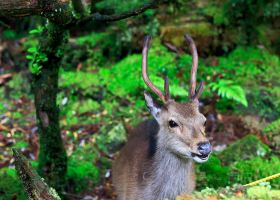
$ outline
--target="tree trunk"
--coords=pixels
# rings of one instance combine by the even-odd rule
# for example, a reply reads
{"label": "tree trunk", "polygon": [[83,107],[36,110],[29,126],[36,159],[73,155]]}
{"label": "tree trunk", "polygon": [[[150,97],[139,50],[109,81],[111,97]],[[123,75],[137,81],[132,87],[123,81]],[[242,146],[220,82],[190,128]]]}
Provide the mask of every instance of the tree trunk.
{"label": "tree trunk", "polygon": [[32,89],[34,94],[35,102],[37,123],[39,134],[39,142],[40,146],[38,171],[40,175],[46,179],[46,181],[50,186],[55,188],[58,192],[62,191],[64,185],[67,168],[67,158],[60,133],[59,120],[59,108],[56,101],[58,90],[58,78],[59,68],[63,54],[63,47],[68,39],[68,32],[57,25],[50,22],[47,26],[47,30],[41,38],[39,44],[39,49],[38,54],[44,55],[47,57],[47,61],[40,61],[38,62],[41,67],[41,70],[39,74],[33,75]]}

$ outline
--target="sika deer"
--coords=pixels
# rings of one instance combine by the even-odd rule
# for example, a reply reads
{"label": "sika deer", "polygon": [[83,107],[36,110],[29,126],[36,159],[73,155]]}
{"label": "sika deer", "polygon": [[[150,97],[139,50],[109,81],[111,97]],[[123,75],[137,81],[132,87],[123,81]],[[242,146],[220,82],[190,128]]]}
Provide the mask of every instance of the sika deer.
{"label": "sika deer", "polygon": [[144,93],[147,106],[154,118],[154,120],[145,121],[136,128],[129,138],[127,143],[121,151],[119,156],[113,166],[113,181],[119,200],[152,200],[175,199],[176,196],[185,193],[189,193],[193,191],[195,187],[195,177],[193,160],[201,163],[207,161],[211,150],[211,146],[205,136],[204,127],[206,119],[199,111],[199,103],[198,99],[202,92],[204,84],[202,81],[196,91],[196,75],[198,63],[198,59],[196,47],[191,37],[185,34],[185,40],[190,44],[190,48],[192,55],[192,65],[189,94],[189,101],[185,103],[180,103],[176,102],[170,98],[168,79],[165,77],[164,91],[164,95],[150,80],[147,73],[147,56],[150,37],[145,38],[142,56],[142,75],[146,85],[162,100],[163,105],[159,107],[148,93]]}

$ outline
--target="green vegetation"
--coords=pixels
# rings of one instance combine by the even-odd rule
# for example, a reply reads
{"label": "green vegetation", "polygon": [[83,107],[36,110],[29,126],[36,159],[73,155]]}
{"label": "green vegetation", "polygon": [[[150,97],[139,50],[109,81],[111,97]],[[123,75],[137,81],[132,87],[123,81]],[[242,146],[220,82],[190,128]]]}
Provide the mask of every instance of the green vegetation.
{"label": "green vegetation", "polygon": [[[269,155],[270,149],[253,135],[248,135],[242,139],[232,144],[225,150],[220,153],[212,155],[207,163],[198,165],[197,168],[197,187],[201,189],[207,187],[215,188],[224,187],[231,185],[238,184],[245,184],[270,176],[279,173],[279,167],[280,161],[279,157],[273,155]],[[280,183],[280,179],[275,179],[269,182],[271,187],[279,189]]]}
{"label": "green vegetation", "polygon": [[15,169],[2,168],[0,172],[0,192],[1,196],[0,199],[10,199],[14,197],[15,198],[19,200],[25,200],[25,198],[24,191],[20,182],[17,176]]}
{"label": "green vegetation", "polygon": [[[243,189],[241,185],[278,173],[280,164],[279,154],[280,146],[280,64],[279,37],[280,5],[277,0],[267,1],[260,0],[192,1],[179,0],[162,2],[156,9],[150,9],[135,17],[111,23],[96,20],[83,23],[77,22],[92,13],[97,17],[104,14],[109,16],[128,11],[150,1],[135,0],[124,3],[114,0],[99,1],[81,8],[77,0],[69,6],[60,7],[56,12],[64,11],[67,15],[58,20],[49,13],[38,14],[48,18],[31,17],[13,21],[0,14],[0,184],[0,200],[25,199],[22,187],[15,173],[11,151],[11,147],[21,149],[41,175],[46,177],[46,182],[69,195],[77,196],[82,198],[87,195],[98,198],[113,198],[111,179],[111,165],[118,151],[124,144],[131,128],[150,116],[144,102],[143,91],[148,89],[141,77],[142,42],[145,35],[150,34],[152,38],[148,61],[149,75],[153,83],[163,91],[164,76],[169,76],[171,98],[184,103],[187,99],[192,59],[182,36],[188,32],[194,39],[197,45],[199,56],[199,64],[197,82],[204,80],[206,84],[201,99],[201,110],[207,118],[206,130],[217,150],[211,156],[208,162],[196,165],[197,177],[197,189],[193,195],[198,199],[205,199],[210,196],[228,199],[274,199],[279,196],[280,177],[260,186]],[[257,128],[250,124],[243,124],[247,116],[253,116],[254,124],[265,124],[265,129]],[[11,74],[11,78],[2,78],[6,74]],[[217,148],[224,145],[225,149]],[[66,27],[69,22],[72,27]],[[238,196],[240,191],[243,196]]]}
{"label": "green vegetation", "polygon": [[280,119],[279,119],[275,121],[274,121],[268,125],[268,126],[264,128],[263,132],[266,137],[268,137],[269,141],[270,141],[270,145],[274,148],[276,152],[280,150]]}
{"label": "green vegetation", "polygon": [[215,190],[211,188],[207,188],[188,196],[180,196],[175,199],[178,200],[184,200],[193,199],[193,198],[198,200],[209,199],[215,199],[236,200],[275,200],[279,199],[280,191],[278,190],[274,190],[266,186],[256,186],[248,188],[245,188],[239,185],[236,185],[231,188],[228,187],[217,190]]}
{"label": "green vegetation", "polygon": [[269,147],[261,142],[256,136],[252,135],[248,135],[246,136],[240,140],[232,144],[226,149],[220,153],[218,155],[222,162],[227,164],[242,160],[247,160],[252,159],[256,157],[263,157],[268,156],[268,155],[270,151]]}

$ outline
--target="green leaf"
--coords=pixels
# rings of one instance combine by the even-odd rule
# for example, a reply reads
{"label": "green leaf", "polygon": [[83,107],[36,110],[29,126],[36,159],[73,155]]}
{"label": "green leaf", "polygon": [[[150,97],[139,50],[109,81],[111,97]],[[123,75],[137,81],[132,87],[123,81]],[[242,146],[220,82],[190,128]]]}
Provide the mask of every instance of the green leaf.
{"label": "green leaf", "polygon": [[240,103],[246,107],[248,106],[248,102],[247,101],[245,92],[243,88],[236,84],[231,80],[223,80],[221,79],[214,83],[209,84],[209,88],[210,87],[212,91],[216,91],[221,98],[224,98],[231,99],[239,103]]}
{"label": "green leaf", "polygon": [[38,52],[38,48],[36,47],[31,47],[26,50],[30,53],[33,53]]}
{"label": "green leaf", "polygon": [[42,33],[44,29],[44,27],[40,26],[35,29],[29,31],[29,34],[35,34]]}
{"label": "green leaf", "polygon": [[32,55],[28,55],[25,57],[29,60],[33,60],[33,56]]}

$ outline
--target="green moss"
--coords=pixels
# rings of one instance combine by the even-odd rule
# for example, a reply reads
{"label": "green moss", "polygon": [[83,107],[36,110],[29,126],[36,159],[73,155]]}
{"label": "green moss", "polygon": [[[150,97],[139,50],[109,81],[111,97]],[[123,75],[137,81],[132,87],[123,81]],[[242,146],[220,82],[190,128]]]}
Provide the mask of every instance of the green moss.
{"label": "green moss", "polygon": [[86,188],[90,185],[93,187],[99,180],[99,173],[100,173],[99,169],[95,166],[94,167],[93,163],[84,161],[85,162],[79,162],[71,161],[73,162],[69,162],[69,167],[67,175],[67,178],[68,184],[71,184],[71,187],[74,188],[75,191],[78,192]]}
{"label": "green moss", "polygon": [[93,150],[96,148],[89,148],[89,146],[88,146],[84,148],[80,147],[69,159],[68,166],[67,179],[67,183],[70,189],[71,187],[74,191],[75,192],[79,192],[86,188],[90,186],[92,187],[99,182],[100,174],[100,169],[94,165],[97,158],[96,156],[97,154],[96,150]]}
{"label": "green moss", "polygon": [[[246,184],[266,177],[279,173],[280,160],[277,156],[273,156],[269,159],[264,159],[260,157],[257,157],[250,160],[242,160],[230,166],[230,179],[232,183]],[[280,189],[280,178],[277,178],[270,181],[270,185],[274,188]]]}
{"label": "green moss", "polygon": [[16,171],[15,169],[7,168],[2,168],[0,171],[0,199],[9,199],[26,200],[26,198],[23,191],[25,191],[24,190],[17,176]]}
{"label": "green moss", "polygon": [[248,135],[243,138],[232,144],[218,155],[222,162],[227,164],[235,162],[241,160],[247,160],[257,157],[255,156],[259,156],[263,157],[269,153],[270,151],[269,147],[261,142],[256,136],[252,135]]}
{"label": "green moss", "polygon": [[33,74],[32,90],[35,97],[35,102],[37,122],[39,134],[40,149],[39,154],[39,162],[38,169],[39,175],[45,178],[50,187],[54,187],[58,192],[62,191],[65,181],[65,177],[67,169],[67,158],[60,133],[59,120],[59,108],[56,101],[58,90],[58,73],[64,46],[68,38],[68,32],[57,25],[52,23],[47,23],[47,32],[44,33],[40,39],[38,51],[46,55],[47,59],[43,62],[39,62],[42,66],[40,74]]}
{"label": "green moss", "polygon": [[267,136],[269,141],[270,141],[272,148],[276,150],[280,150],[280,119],[279,119],[275,121],[268,125],[268,126],[264,128],[263,132],[265,136]]}
{"label": "green moss", "polygon": [[[202,164],[196,165],[197,169],[197,188],[199,189],[207,187],[217,188],[221,187],[230,186],[236,184],[245,184],[279,173],[280,160],[277,156],[273,156],[269,159],[260,157],[256,157],[249,160],[241,160],[237,161],[233,164],[227,165],[223,165],[219,159],[216,155],[211,155],[211,156],[208,162]],[[277,178],[270,181],[270,185],[274,188],[279,189],[280,187],[280,178]]]}
{"label": "green moss", "polygon": [[196,165],[197,169],[197,189],[201,188],[210,187],[215,188],[228,186],[230,182],[229,177],[229,167],[227,166],[223,166],[219,158],[214,155],[211,155],[209,159],[206,163]]}

